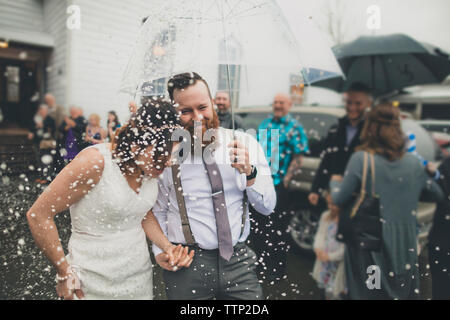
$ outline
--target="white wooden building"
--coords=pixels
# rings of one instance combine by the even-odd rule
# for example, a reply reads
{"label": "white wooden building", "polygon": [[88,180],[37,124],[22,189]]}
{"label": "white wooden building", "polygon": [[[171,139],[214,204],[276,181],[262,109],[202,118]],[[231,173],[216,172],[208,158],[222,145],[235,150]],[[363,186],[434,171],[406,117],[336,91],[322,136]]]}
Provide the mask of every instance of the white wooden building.
{"label": "white wooden building", "polygon": [[[0,108],[18,109],[21,104],[22,111],[30,113],[36,106],[23,107],[31,102],[41,101],[46,91],[54,94],[58,103],[67,108],[73,105],[83,107],[86,116],[94,112],[100,114],[105,121],[107,112],[116,108],[115,102],[117,89],[120,85],[121,78],[143,18],[147,15],[150,9],[150,1],[134,0],[120,1],[97,0],[0,0],[0,75],[18,70],[19,77],[15,85],[10,81],[0,81]],[[24,116],[23,112],[17,113],[12,112],[10,121],[14,121]],[[117,110],[124,118],[127,114],[126,106],[121,110]],[[17,93],[18,97],[8,96],[8,90]],[[4,117],[8,115],[8,110],[3,110]]]}
{"label": "white wooden building", "polygon": [[[143,0],[0,0],[0,75],[6,75],[0,82],[0,107],[6,120],[19,122],[20,126],[25,126],[24,117],[31,121],[38,104],[46,92],[54,94],[58,103],[68,109],[71,105],[82,107],[86,117],[93,113],[98,113],[105,125],[108,110],[115,110],[123,122],[128,116],[127,99],[118,95],[122,77],[144,18],[148,16],[156,1]],[[271,79],[277,91],[292,92],[292,81],[298,79],[286,72],[281,73],[274,70]],[[224,89],[224,65],[217,65],[217,71],[205,75],[211,86],[212,91]],[[274,92],[258,86],[259,98],[257,105],[270,105]],[[245,81],[239,81],[239,68],[235,67],[233,74],[232,91],[240,91]],[[243,104],[252,105],[241,96],[241,101],[235,101],[235,105]],[[257,29],[265,26],[252,26]]]}

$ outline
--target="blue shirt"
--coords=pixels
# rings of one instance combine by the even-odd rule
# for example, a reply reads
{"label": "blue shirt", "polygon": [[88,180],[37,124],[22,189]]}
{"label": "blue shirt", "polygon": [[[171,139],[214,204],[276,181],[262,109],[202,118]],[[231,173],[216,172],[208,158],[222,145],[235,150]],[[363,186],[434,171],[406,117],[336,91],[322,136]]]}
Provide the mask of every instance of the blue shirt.
{"label": "blue shirt", "polygon": [[358,131],[358,127],[350,126],[352,125],[347,125],[346,128],[346,145],[349,146],[354,138]]}
{"label": "blue shirt", "polygon": [[[272,171],[272,175],[275,185],[281,183],[288,169],[293,156],[294,155],[304,154],[309,151],[308,144],[308,140],[303,127],[298,121],[289,114],[277,120],[275,120],[273,116],[264,120],[260,125],[258,129],[258,140],[262,147],[266,155],[267,160]],[[264,129],[267,131],[259,131]]]}

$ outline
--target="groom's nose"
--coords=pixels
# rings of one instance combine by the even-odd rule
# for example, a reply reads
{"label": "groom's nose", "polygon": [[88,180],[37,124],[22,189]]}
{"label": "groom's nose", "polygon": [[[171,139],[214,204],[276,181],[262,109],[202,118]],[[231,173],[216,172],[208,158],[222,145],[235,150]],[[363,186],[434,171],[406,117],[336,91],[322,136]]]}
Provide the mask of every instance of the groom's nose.
{"label": "groom's nose", "polygon": [[204,118],[203,117],[199,111],[198,110],[194,110],[193,115],[193,120],[196,121],[200,121]]}

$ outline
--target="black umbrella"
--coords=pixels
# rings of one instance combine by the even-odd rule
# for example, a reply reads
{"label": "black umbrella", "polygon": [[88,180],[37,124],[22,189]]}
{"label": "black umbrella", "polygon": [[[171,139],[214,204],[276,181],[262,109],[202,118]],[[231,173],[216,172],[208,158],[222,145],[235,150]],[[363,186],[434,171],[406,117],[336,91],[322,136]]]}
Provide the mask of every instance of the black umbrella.
{"label": "black umbrella", "polygon": [[333,47],[333,51],[347,79],[336,77],[314,83],[313,86],[328,88],[338,92],[345,92],[353,82],[361,82],[372,88],[375,97],[379,97],[411,86],[435,83],[441,83],[450,73],[450,61],[449,54],[438,48],[415,40],[407,35],[399,34],[384,36],[363,36],[351,42]]}

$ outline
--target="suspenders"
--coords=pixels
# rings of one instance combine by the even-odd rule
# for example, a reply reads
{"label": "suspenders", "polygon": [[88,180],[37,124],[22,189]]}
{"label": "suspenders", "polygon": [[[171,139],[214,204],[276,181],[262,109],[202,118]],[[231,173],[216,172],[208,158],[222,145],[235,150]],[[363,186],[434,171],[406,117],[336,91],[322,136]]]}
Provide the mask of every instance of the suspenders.
{"label": "suspenders", "polygon": [[[182,225],[182,229],[187,245],[195,245],[196,243],[194,236],[191,229],[189,221],[182,188],[180,174],[180,165],[173,165],[171,170],[177,201],[178,206]],[[246,210],[248,206],[248,199],[246,191],[244,191],[243,202],[243,212],[242,217],[241,232],[239,238],[241,237],[244,231],[246,219],[247,217]]]}
{"label": "suspenders", "polygon": [[186,241],[188,245],[194,245],[196,242],[192,232],[188,218],[181,182],[180,175],[180,165],[172,165],[172,174],[175,191],[179,210],[181,219],[183,233]]}

